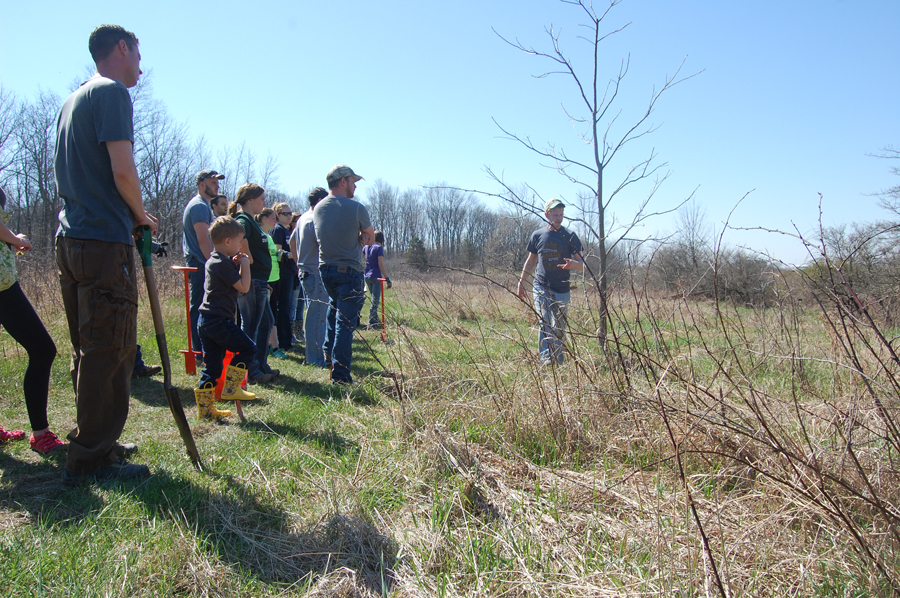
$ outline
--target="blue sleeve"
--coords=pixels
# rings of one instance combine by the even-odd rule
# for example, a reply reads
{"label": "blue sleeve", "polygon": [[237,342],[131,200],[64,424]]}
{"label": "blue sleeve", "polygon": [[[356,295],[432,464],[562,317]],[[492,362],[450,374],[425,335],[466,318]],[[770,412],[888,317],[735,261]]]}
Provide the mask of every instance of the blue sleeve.
{"label": "blue sleeve", "polygon": [[189,212],[188,218],[191,224],[191,228],[195,224],[199,222],[211,223],[212,219],[212,213],[210,209],[204,205],[198,204],[193,206]]}

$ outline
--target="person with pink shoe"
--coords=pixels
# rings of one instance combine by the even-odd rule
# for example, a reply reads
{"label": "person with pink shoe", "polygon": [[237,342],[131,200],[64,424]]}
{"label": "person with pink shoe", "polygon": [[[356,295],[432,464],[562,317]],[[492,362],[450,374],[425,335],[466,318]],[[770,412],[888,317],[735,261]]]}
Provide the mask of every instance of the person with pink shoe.
{"label": "person with pink shoe", "polygon": [[[51,368],[57,352],[55,344],[18,283],[15,263],[16,253],[30,250],[32,245],[24,234],[15,234],[7,227],[5,213],[6,195],[0,188],[0,324],[26,351],[29,359],[22,384],[28,414],[33,432],[29,440],[32,449],[41,454],[45,454],[68,447],[48,428],[47,409]],[[25,439],[22,430],[7,431],[0,427],[0,442]]]}

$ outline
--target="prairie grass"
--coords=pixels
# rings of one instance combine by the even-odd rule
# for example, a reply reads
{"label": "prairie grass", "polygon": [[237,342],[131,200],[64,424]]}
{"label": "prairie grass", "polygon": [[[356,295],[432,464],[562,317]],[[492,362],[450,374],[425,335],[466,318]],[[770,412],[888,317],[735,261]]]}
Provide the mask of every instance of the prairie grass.
{"label": "prairie grass", "polygon": [[[0,583],[12,595],[189,596],[885,596],[898,594],[900,564],[897,411],[897,362],[875,323],[836,307],[810,307],[807,290],[784,287],[780,306],[763,310],[660,296],[622,287],[612,296],[608,346],[598,343],[598,304],[589,285],[572,294],[566,364],[542,368],[536,354],[536,318],[531,306],[513,296],[511,282],[457,271],[399,274],[387,298],[387,340],[377,332],[358,332],[354,348],[355,387],[349,391],[330,388],[325,370],[305,367],[295,355],[274,365],[286,374],[259,392],[261,400],[244,405],[248,422],[199,423],[191,390],[196,382],[173,355],[177,384],[207,471],[196,474],[186,457],[157,379],[135,381],[125,438],[141,444],[137,459],[155,472],[144,484],[67,489],[60,484],[62,460],[41,458],[17,442],[0,448]],[[61,350],[53,371],[49,420],[62,433],[74,424],[64,323],[48,272],[26,271],[25,283]],[[0,424],[28,429],[20,388],[25,356],[3,332],[0,336]],[[160,267],[170,350],[186,345],[180,280]],[[159,363],[149,313],[142,304],[138,335],[148,363]]]}

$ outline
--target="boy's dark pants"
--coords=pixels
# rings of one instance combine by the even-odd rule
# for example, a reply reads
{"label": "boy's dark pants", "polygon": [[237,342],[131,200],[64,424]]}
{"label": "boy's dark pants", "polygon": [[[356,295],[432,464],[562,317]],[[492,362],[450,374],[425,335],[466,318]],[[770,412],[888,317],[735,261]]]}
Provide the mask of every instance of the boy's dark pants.
{"label": "boy's dark pants", "polygon": [[203,388],[209,382],[215,385],[221,375],[226,351],[231,351],[234,355],[231,361],[232,366],[243,364],[244,369],[248,367],[256,353],[256,345],[237,325],[233,320],[214,316],[210,317],[201,312],[199,322],[199,331],[203,348],[206,367],[202,370],[198,388]]}

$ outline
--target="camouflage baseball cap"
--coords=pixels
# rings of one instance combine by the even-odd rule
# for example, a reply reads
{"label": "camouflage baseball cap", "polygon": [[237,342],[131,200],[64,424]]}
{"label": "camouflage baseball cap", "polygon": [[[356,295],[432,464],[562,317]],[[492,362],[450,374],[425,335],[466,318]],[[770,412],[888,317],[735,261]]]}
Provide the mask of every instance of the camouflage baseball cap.
{"label": "camouflage baseball cap", "polygon": [[556,198],[552,198],[545,203],[545,213],[549,212],[552,209],[559,207],[565,207],[565,205],[560,199]]}
{"label": "camouflage baseball cap", "polygon": [[196,184],[200,185],[199,184],[203,181],[209,178],[215,178],[221,180],[226,177],[214,170],[209,169],[205,169],[196,174]]}
{"label": "camouflage baseball cap", "polygon": [[334,166],[328,173],[326,179],[329,184],[346,177],[352,177],[355,182],[363,179],[364,178],[358,175],[348,166],[339,164]]}

